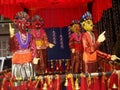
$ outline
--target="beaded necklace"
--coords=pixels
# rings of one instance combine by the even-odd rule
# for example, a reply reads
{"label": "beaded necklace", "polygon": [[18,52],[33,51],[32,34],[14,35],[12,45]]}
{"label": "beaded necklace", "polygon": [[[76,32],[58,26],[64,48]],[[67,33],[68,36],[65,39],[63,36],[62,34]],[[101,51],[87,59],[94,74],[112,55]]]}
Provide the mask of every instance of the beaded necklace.
{"label": "beaded necklace", "polygon": [[28,33],[27,32],[25,43],[22,39],[22,37],[20,32],[18,32],[17,34],[16,32],[16,37],[21,48],[25,49],[28,48],[28,47],[30,40],[31,35]]}

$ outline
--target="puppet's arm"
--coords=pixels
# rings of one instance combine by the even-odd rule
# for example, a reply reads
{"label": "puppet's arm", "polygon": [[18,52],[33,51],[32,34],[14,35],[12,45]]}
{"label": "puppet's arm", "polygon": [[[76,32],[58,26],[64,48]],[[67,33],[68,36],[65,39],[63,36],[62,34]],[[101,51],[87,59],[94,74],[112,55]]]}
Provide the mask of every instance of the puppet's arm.
{"label": "puppet's arm", "polygon": [[105,31],[101,33],[98,37],[97,42],[101,43],[102,42],[106,39],[104,33],[105,35]]}
{"label": "puppet's arm", "polygon": [[69,46],[72,53],[74,53],[75,52],[74,43],[72,35],[71,35],[69,39]]}
{"label": "puppet's arm", "polygon": [[100,51],[98,50],[97,49],[97,54],[98,56],[106,59],[113,60],[120,59],[120,58],[115,55],[111,55]]}
{"label": "puppet's arm", "polygon": [[14,35],[14,28],[12,28],[11,23],[9,23],[9,27],[10,37],[13,37]]}

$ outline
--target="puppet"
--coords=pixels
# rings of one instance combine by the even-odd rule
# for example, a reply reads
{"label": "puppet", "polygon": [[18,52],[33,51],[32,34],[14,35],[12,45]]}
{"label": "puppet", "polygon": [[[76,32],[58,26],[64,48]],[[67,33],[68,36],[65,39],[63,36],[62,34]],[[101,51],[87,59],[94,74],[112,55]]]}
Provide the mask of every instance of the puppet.
{"label": "puppet", "polygon": [[[48,39],[47,35],[44,29],[43,28],[44,22],[42,18],[38,15],[34,15],[36,16],[33,16],[32,20],[32,24],[33,28],[31,32],[32,36],[33,35],[35,42],[36,48],[35,46],[36,51],[36,55],[38,59],[37,58],[38,62],[37,60],[38,64],[37,62],[35,66],[36,72],[36,73],[41,74],[39,73],[44,73],[45,69],[46,71],[47,61],[47,49],[48,47],[52,48],[54,45],[49,42]],[[35,61],[36,63],[36,60]]]}
{"label": "puppet", "polygon": [[30,77],[34,76],[33,66],[32,63],[34,52],[35,52],[33,46],[34,48],[33,38],[31,34],[29,33],[28,32],[28,28],[30,24],[29,20],[29,16],[26,12],[22,11],[20,12],[18,12],[15,16],[14,20],[14,24],[17,25],[19,31],[14,34],[15,31],[14,28],[12,28],[11,24],[9,24],[10,34],[10,38],[9,43],[10,51],[13,53],[12,58],[12,75],[15,77]]}
{"label": "puppet", "polygon": [[115,55],[113,55],[107,54],[98,50],[98,48],[100,44],[101,43],[106,39],[105,36],[105,31],[101,34],[99,35],[97,40],[96,41],[95,34],[93,33],[94,29],[93,28],[94,24],[93,26],[92,16],[90,12],[86,12],[82,17],[80,21],[81,25],[81,26],[85,31],[85,32],[82,37],[83,49],[84,49],[83,52],[83,64],[84,68],[83,66],[83,71],[87,73],[88,72],[96,72],[98,68],[97,60],[98,58],[97,56],[107,59],[112,60],[116,60],[118,57]]}
{"label": "puppet", "polygon": [[77,20],[73,20],[69,27],[70,29],[73,33],[70,35],[69,40],[69,45],[71,52],[71,60],[72,68],[72,72],[75,73],[81,72],[82,68],[82,56],[83,52],[82,41],[82,35],[79,21]]}

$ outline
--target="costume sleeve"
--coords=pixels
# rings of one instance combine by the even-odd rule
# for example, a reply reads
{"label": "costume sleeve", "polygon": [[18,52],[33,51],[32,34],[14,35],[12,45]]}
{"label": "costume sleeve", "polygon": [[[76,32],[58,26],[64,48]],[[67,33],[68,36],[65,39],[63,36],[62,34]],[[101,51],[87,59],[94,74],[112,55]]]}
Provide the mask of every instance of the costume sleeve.
{"label": "costume sleeve", "polygon": [[45,31],[44,30],[43,37],[44,38],[42,38],[44,42],[43,46],[44,44],[44,47],[48,47],[49,45],[49,43],[47,35]]}
{"label": "costume sleeve", "polygon": [[94,44],[92,43],[90,38],[88,39],[86,34],[83,34],[82,40],[84,51],[88,53],[93,53],[95,51],[94,48]]}
{"label": "costume sleeve", "polygon": [[111,55],[100,51],[98,50],[96,50],[98,56],[105,59],[111,60]]}
{"label": "costume sleeve", "polygon": [[74,48],[73,36],[71,35],[69,38],[69,45],[70,49]]}
{"label": "costume sleeve", "polygon": [[9,51],[14,52],[18,50],[19,49],[19,45],[17,40],[15,36],[11,37],[10,36],[9,43]]}
{"label": "costume sleeve", "polygon": [[30,46],[29,47],[32,53],[33,58],[36,57],[37,57],[36,51],[36,47],[35,40],[33,36],[34,35],[31,35]]}
{"label": "costume sleeve", "polygon": [[92,53],[91,54],[95,52],[98,48],[100,44],[99,42],[95,42],[95,43],[92,42],[92,38],[88,37],[88,34],[83,34],[82,40],[84,51],[88,53]]}

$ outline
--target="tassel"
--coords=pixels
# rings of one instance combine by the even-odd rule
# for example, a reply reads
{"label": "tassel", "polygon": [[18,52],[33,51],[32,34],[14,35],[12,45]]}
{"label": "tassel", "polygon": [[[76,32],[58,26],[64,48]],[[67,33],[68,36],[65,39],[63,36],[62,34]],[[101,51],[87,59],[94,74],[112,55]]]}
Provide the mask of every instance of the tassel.
{"label": "tassel", "polygon": [[105,73],[103,71],[103,74],[101,78],[101,87],[100,85],[101,89],[102,90],[106,90],[107,86],[106,85],[105,79],[106,81]]}
{"label": "tassel", "polygon": [[60,61],[56,60],[56,71],[60,70],[59,69],[59,62]]}
{"label": "tassel", "polygon": [[44,85],[43,81],[44,82],[43,78],[45,77],[41,76],[38,78],[40,81],[39,83],[40,87],[39,89],[42,90],[43,88],[43,83]]}
{"label": "tassel", "polygon": [[88,74],[87,82],[88,84],[88,88],[90,88],[91,82],[91,77],[89,73]]}
{"label": "tassel", "polygon": [[37,81],[35,85],[35,88],[37,88],[41,78],[41,76],[37,77],[35,77],[36,82]]}
{"label": "tassel", "polygon": [[79,86],[78,82],[78,78],[76,78],[75,85],[75,90],[79,90],[80,89]]}
{"label": "tassel", "polygon": [[74,83],[73,76],[70,72],[70,74],[68,74],[67,78],[69,78],[68,83],[67,90],[75,90]]}
{"label": "tassel", "polygon": [[52,59],[51,61],[51,71],[53,74],[54,70],[54,64]]}
{"label": "tassel", "polygon": [[117,87],[115,83],[114,83],[112,87],[113,89],[117,89]]}
{"label": "tassel", "polygon": [[45,82],[42,89],[45,90],[47,90],[47,83]]}
{"label": "tassel", "polygon": [[52,75],[47,75],[46,78],[47,86],[48,90],[51,90],[53,86],[52,85],[52,77],[53,79]]}
{"label": "tassel", "polygon": [[118,74],[118,90],[120,90],[120,71]]}
{"label": "tassel", "polygon": [[89,90],[88,87],[87,82],[86,78],[87,79],[83,73],[81,75],[81,81],[80,86],[80,90]]}
{"label": "tassel", "polygon": [[109,76],[108,83],[108,88],[111,89],[117,89],[118,87],[117,88],[118,84],[118,73],[117,75],[116,71],[115,69],[110,77]]}
{"label": "tassel", "polygon": [[61,90],[61,81],[60,83],[61,80],[60,75],[56,74],[54,80],[52,84],[53,84],[53,88],[50,90]]}
{"label": "tassel", "polygon": [[68,86],[68,80],[66,75],[65,86]]}

